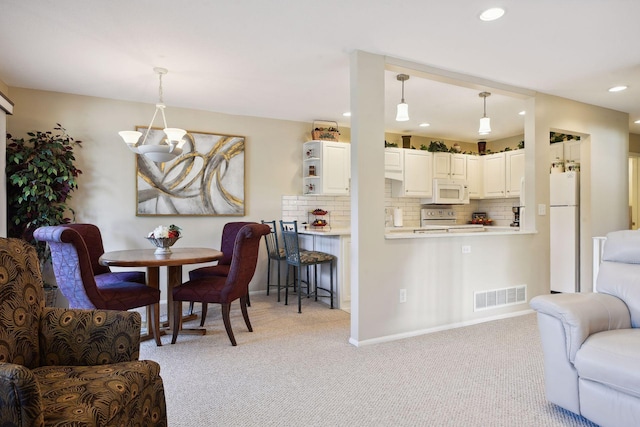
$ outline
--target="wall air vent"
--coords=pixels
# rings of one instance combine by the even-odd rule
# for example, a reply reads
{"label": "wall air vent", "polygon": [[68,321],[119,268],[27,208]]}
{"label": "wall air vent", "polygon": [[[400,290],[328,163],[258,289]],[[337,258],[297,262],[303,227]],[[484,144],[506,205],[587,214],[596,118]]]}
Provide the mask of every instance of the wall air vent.
{"label": "wall air vent", "polygon": [[479,311],[517,304],[526,303],[527,299],[526,284],[514,287],[490,290],[486,291],[474,292],[474,311]]}

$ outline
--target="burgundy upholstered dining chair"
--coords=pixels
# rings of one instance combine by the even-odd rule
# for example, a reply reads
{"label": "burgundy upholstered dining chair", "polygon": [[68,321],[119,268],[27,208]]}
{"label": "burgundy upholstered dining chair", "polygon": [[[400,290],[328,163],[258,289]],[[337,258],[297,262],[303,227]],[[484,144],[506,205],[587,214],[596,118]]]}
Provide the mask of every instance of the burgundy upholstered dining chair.
{"label": "burgundy upholstered dining chair", "polygon": [[125,282],[132,282],[146,284],[146,275],[144,271],[126,271],[112,272],[109,267],[99,263],[99,258],[105,252],[101,235],[100,229],[96,226],[92,224],[78,223],[65,224],[66,227],[71,228],[78,232],[83,239],[87,247],[92,270],[98,287],[112,283]]}
{"label": "burgundy upholstered dining chair", "polygon": [[[258,257],[260,238],[270,232],[270,228],[266,225],[254,223],[250,223],[241,228],[236,234],[228,276],[205,276],[191,280],[173,289],[174,311],[174,325],[180,325],[182,312],[181,307],[183,301],[198,302],[203,302],[203,309],[202,318],[206,316],[206,303],[217,303],[222,305],[222,315],[226,331],[233,346],[237,346],[230,322],[230,306],[234,300],[239,299],[244,320],[249,331],[253,331],[247,312],[248,286],[255,272]],[[180,326],[173,329],[172,344],[176,341]]]}
{"label": "burgundy upholstered dining chair", "polygon": [[[189,272],[189,279],[193,280],[205,277],[215,276],[226,277],[229,273],[232,260],[236,236],[240,229],[246,225],[255,224],[254,222],[229,222],[223,227],[220,251],[223,251],[223,257],[219,259],[216,265],[197,268]],[[206,302],[202,302],[202,309],[201,320],[200,327],[204,326],[207,311]],[[191,302],[189,308],[189,313],[193,313],[193,302]],[[247,306],[251,305],[249,300],[247,300]]]}
{"label": "burgundy upholstered dining chair", "polygon": [[124,311],[140,307],[150,306],[151,319],[148,319],[149,328],[153,333],[157,345],[161,346],[159,323],[159,308],[160,290],[136,282],[122,281],[106,281],[98,285],[95,279],[87,246],[81,235],[75,230],[67,225],[41,227],[35,230],[34,238],[40,241],[47,242],[51,250],[52,262],[57,284],[62,293],[69,300],[69,308],[116,310]]}

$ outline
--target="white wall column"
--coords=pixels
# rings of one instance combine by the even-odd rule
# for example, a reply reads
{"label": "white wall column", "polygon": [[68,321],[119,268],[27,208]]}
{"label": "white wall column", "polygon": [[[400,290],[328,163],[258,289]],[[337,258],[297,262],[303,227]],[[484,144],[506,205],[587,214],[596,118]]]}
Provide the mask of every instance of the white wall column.
{"label": "white wall column", "polygon": [[379,249],[384,243],[384,78],[384,57],[359,51],[351,53],[350,91],[351,113],[351,231],[352,235],[351,262],[351,333],[350,342],[357,345],[361,335],[362,320],[368,317],[366,311],[374,309],[376,304],[368,303],[376,288],[368,285],[377,282],[377,270],[384,267],[384,253]]}

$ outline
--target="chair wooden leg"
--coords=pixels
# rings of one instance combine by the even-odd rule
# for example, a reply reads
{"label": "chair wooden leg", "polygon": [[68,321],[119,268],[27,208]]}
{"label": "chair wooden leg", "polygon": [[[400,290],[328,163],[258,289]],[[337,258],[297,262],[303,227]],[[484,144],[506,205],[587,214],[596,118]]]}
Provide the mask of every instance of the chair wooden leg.
{"label": "chair wooden leg", "polygon": [[194,303],[192,300],[189,305],[189,312],[188,310],[189,315],[192,315],[193,313],[194,307]]}
{"label": "chair wooden leg", "polygon": [[222,316],[226,331],[231,342],[233,346],[237,346],[236,341],[233,333],[232,330],[230,322],[230,311],[231,305],[229,304],[222,304]]}
{"label": "chair wooden leg", "polygon": [[174,327],[172,333],[172,337],[171,344],[175,344],[178,334],[179,330],[181,329],[182,313],[182,301],[174,301],[173,310],[174,321],[173,322]]}
{"label": "chair wooden leg", "polygon": [[242,300],[244,299],[240,297],[241,309],[242,313],[247,327],[250,332],[253,332],[252,326],[249,319],[246,302]]}
{"label": "chair wooden leg", "polygon": [[248,292],[246,296],[247,298],[246,305],[249,307],[251,307],[251,305],[249,293]]}
{"label": "chair wooden leg", "polygon": [[153,334],[157,346],[163,346],[160,337],[160,322],[159,324],[160,310],[159,303],[157,304],[152,304],[149,311],[150,315],[150,319],[147,319],[148,327]]}
{"label": "chair wooden leg", "polygon": [[205,322],[208,309],[208,304],[206,303],[202,303],[201,319],[200,326],[201,327],[203,327]]}

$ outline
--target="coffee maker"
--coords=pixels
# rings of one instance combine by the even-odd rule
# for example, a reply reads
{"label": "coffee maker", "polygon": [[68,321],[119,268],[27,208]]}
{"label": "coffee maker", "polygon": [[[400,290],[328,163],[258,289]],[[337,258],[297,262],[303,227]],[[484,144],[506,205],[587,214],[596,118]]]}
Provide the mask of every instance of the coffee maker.
{"label": "coffee maker", "polygon": [[514,216],[513,222],[509,225],[512,227],[519,227],[520,225],[520,206],[515,206],[511,208]]}

